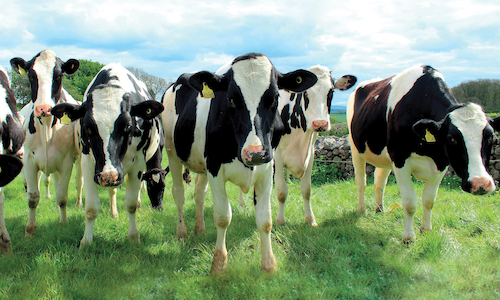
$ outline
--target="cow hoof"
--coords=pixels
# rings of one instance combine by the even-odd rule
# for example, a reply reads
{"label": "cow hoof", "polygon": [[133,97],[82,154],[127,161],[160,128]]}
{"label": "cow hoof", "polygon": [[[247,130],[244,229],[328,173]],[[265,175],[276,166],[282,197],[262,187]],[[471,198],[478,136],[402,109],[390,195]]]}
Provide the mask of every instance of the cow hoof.
{"label": "cow hoof", "polygon": [[[280,226],[285,225],[286,223],[286,219],[277,218],[276,220],[276,224]],[[306,221],[307,223],[307,220]]]}
{"label": "cow hoof", "polygon": [[306,217],[305,220],[305,222],[309,224],[312,227],[317,227],[318,225],[314,217]]}
{"label": "cow hoof", "polygon": [[186,226],[182,223],[180,223],[177,227],[177,236],[179,240],[187,238],[187,230]]}
{"label": "cow hoof", "polygon": [[427,232],[432,231],[432,227],[430,228],[425,227],[427,226],[422,225],[420,228],[420,233],[424,233]]}
{"label": "cow hoof", "polygon": [[205,225],[203,224],[198,225],[198,223],[195,227],[195,233],[201,235],[205,235],[206,230],[205,229]]}
{"label": "cow hoof", "polygon": [[414,243],[414,242],[416,238],[415,234],[411,235],[410,235],[406,237],[405,238],[404,236],[402,241],[404,245],[409,245],[413,243]]}
{"label": "cow hoof", "polygon": [[31,225],[33,226],[26,226],[25,232],[25,236],[29,238],[35,237],[34,236],[35,232],[37,231],[37,226],[35,225]]}
{"label": "cow hoof", "polygon": [[87,240],[88,239],[82,239],[80,242],[80,250],[85,249],[85,248],[90,246],[92,242]]}
{"label": "cow hoof", "polygon": [[360,215],[365,216],[366,214],[366,210],[363,206],[363,208],[358,207],[357,211]]}
{"label": "cow hoof", "polygon": [[383,213],[384,211],[384,210],[383,206],[378,206],[377,204],[377,207],[375,211],[377,213]]}
{"label": "cow hoof", "polygon": [[138,232],[132,234],[131,235],[130,233],[128,237],[131,242],[139,244],[140,242],[140,236]]}
{"label": "cow hoof", "polygon": [[276,271],[277,269],[277,264],[274,255],[272,255],[262,260],[262,270],[267,273],[272,273]]}
{"label": "cow hoof", "polygon": [[214,252],[214,256],[212,265],[211,269],[211,273],[216,275],[221,273],[226,269],[227,265],[227,251],[223,250],[215,250]]}
{"label": "cow hoof", "polygon": [[118,212],[115,212],[111,211],[111,214],[113,218],[118,219],[119,216]]}
{"label": "cow hoof", "polygon": [[9,237],[3,234],[1,235],[0,236],[0,253],[3,254],[11,254],[12,252],[12,248],[11,241]]}

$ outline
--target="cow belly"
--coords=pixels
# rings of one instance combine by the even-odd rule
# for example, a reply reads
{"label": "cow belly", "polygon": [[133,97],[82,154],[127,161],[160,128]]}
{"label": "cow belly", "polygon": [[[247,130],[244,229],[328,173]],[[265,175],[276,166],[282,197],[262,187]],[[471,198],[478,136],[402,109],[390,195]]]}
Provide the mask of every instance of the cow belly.
{"label": "cow belly", "polygon": [[371,151],[368,146],[366,146],[366,150],[364,153],[360,153],[360,156],[368,162],[374,166],[379,168],[392,169],[392,162],[387,152],[387,148],[384,148],[382,152],[380,154],[376,154]]}
{"label": "cow belly", "polygon": [[441,178],[443,173],[447,172],[447,168],[443,171],[439,171],[434,161],[430,157],[422,156],[413,153],[405,162],[411,167],[412,174],[416,177],[415,178],[421,181],[428,182],[432,182],[437,180]]}
{"label": "cow belly", "polygon": [[276,156],[280,156],[284,167],[288,169],[296,178],[301,178],[311,159],[313,159],[311,150],[317,137],[317,133],[308,132],[304,133],[301,129],[299,130],[293,129],[291,134],[283,136],[277,149]]}

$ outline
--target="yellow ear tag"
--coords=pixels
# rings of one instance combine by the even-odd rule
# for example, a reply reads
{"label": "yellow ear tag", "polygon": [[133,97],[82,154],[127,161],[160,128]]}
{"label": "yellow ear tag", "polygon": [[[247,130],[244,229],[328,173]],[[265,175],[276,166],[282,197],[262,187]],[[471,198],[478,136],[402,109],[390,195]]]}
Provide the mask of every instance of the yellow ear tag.
{"label": "yellow ear tag", "polygon": [[433,134],[428,131],[428,129],[426,129],[425,137],[425,141],[429,143],[435,143],[436,141],[436,140]]}
{"label": "yellow ear tag", "polygon": [[214,98],[215,97],[214,92],[204,81],[203,84],[203,89],[201,93],[202,97],[208,99]]}
{"label": "yellow ear tag", "polygon": [[152,113],[152,109],[150,108],[149,107],[146,111],[146,114],[149,115]]}
{"label": "yellow ear tag", "polygon": [[391,212],[395,209],[401,206],[397,203],[393,203],[390,207],[389,212]]}
{"label": "yellow ear tag", "polygon": [[62,117],[60,119],[61,123],[67,125],[71,124],[71,120],[68,116],[67,113],[64,113]]}
{"label": "yellow ear tag", "polygon": [[26,74],[26,72],[23,68],[19,67],[18,70],[20,75],[22,75]]}

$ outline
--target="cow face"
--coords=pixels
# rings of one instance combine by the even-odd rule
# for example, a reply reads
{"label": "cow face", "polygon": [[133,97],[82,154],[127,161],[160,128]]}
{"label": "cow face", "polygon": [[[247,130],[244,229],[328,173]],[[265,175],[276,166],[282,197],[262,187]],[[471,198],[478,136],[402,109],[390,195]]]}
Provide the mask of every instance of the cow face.
{"label": "cow face", "polygon": [[56,105],[52,110],[52,114],[58,118],[68,117],[73,121],[80,118],[81,134],[84,147],[83,151],[86,155],[92,152],[95,163],[94,181],[101,186],[116,186],[121,184],[124,178],[123,161],[125,154],[134,137],[141,137],[145,120],[151,120],[164,110],[162,104],[153,100],[140,102],[135,105],[131,104],[130,94],[124,93],[122,89],[112,86],[96,89],[88,95],[86,102],[81,105],[63,104]]}
{"label": "cow face", "polygon": [[462,180],[461,186],[464,191],[478,195],[490,192],[496,189],[494,181],[490,174],[487,172],[492,144],[494,130],[500,130],[500,125],[498,120],[488,120],[481,107],[472,103],[465,105],[459,106],[451,111],[442,121],[438,122],[427,120],[421,120],[413,126],[415,132],[427,143],[441,144],[445,147],[449,162],[455,172]]}
{"label": "cow face", "polygon": [[316,76],[307,70],[299,70],[285,74],[279,73],[265,55],[254,53],[238,57],[233,61],[230,69],[223,76],[204,71],[192,75],[189,80],[189,84],[206,98],[215,98],[214,92],[222,92],[226,105],[225,113],[229,113],[238,145],[238,157],[246,166],[254,166],[269,162],[272,158],[271,135],[275,122],[279,119],[277,115],[277,103],[279,95],[279,89],[285,89],[297,92],[301,92],[315,84],[317,80]]}
{"label": "cow face", "polygon": [[323,66],[317,65],[307,69],[317,76],[318,80],[314,85],[303,93],[302,103],[300,104],[304,111],[305,119],[307,122],[307,128],[317,132],[327,131],[331,129],[330,116],[331,105],[335,89],[343,91],[352,87],[357,81],[356,77],[351,75],[344,75],[339,79],[335,80],[331,77],[331,73],[329,69]]}
{"label": "cow face", "polygon": [[36,117],[50,117],[52,107],[57,104],[61,94],[62,86],[62,78],[64,73],[69,74],[75,73],[79,67],[79,61],[75,59],[70,59],[65,62],[58,58],[52,50],[44,50],[27,62],[22,58],[19,57],[11,59],[11,66],[17,73],[22,74],[27,73],[31,87],[31,95],[34,106],[34,112]]}
{"label": "cow face", "polygon": [[159,168],[154,168],[150,170],[143,174],[142,179],[146,181],[147,185],[147,190],[150,200],[152,208],[163,210],[163,197],[165,185],[165,178],[167,171],[163,169]]}

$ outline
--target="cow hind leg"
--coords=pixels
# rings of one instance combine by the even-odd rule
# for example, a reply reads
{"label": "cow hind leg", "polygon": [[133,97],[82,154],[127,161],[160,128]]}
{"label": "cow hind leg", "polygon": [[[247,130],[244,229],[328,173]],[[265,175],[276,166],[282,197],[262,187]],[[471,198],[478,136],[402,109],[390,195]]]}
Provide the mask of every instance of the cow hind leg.
{"label": "cow hind leg", "polygon": [[200,234],[205,234],[204,211],[204,205],[206,193],[208,189],[208,180],[206,174],[197,174],[195,181],[195,196],[196,214],[196,218],[195,233]]}
{"label": "cow hind leg", "polygon": [[376,209],[376,213],[382,212],[384,211],[383,202],[383,198],[385,189],[387,182],[388,177],[391,171],[390,169],[378,168],[376,168],[375,171],[374,179],[375,199],[377,207]]}
{"label": "cow hind leg", "polygon": [[140,239],[139,233],[136,221],[136,212],[138,208],[138,202],[141,186],[142,180],[131,174],[128,177],[127,187],[125,197],[125,205],[127,210],[127,214],[129,221],[129,225],[128,236],[129,240],[139,243]]}
{"label": "cow hind leg", "polygon": [[85,217],[86,221],[84,234],[81,240],[80,245],[81,248],[92,243],[93,239],[93,230],[96,219],[99,213],[100,207],[100,202],[97,185],[93,180],[94,172],[94,166],[92,161],[89,155],[85,155],[82,159],[82,169],[85,181]]}
{"label": "cow hind leg", "polygon": [[39,181],[38,170],[35,170],[30,162],[25,160],[24,168],[25,172],[27,185],[26,198],[28,203],[29,211],[28,215],[28,219],[25,230],[26,237],[33,237],[37,229],[36,222],[36,210],[39,203],[40,198],[39,185]]}
{"label": "cow hind leg", "polygon": [[45,188],[45,197],[46,199],[50,199],[52,198],[50,192],[50,175],[43,174],[43,181]]}
{"label": "cow hind leg", "polygon": [[117,201],[117,190],[118,189],[109,187],[108,189],[108,193],[110,201],[110,211],[113,218],[118,218]]}
{"label": "cow hind leg", "polygon": [[177,207],[178,218],[177,225],[177,235],[178,239],[182,239],[187,237],[187,230],[184,219],[183,212],[183,206],[185,201],[183,180],[182,173],[182,165],[178,158],[177,158],[175,154],[170,154],[167,152],[168,155],[169,167],[172,177],[172,193],[175,203]]}
{"label": "cow hind leg", "polygon": [[6,227],[5,225],[4,212],[4,206],[5,198],[4,194],[3,189],[0,188],[0,242],[0,253],[3,254],[7,254],[12,253],[12,249],[11,240]]}
{"label": "cow hind leg", "polygon": [[[421,228],[421,232],[428,231],[432,230],[432,225],[431,220],[432,210],[442,177],[436,182],[426,182],[422,195],[423,213]],[[443,176],[444,174],[446,172],[443,172]]]}
{"label": "cow hind leg", "polygon": [[75,179],[77,195],[76,202],[76,206],[78,207],[82,207],[82,198],[83,180],[81,164],[81,156],[78,156],[78,158],[75,163]]}
{"label": "cow hind leg", "polygon": [[67,214],[68,192],[68,187],[70,179],[71,173],[71,168],[68,172],[68,169],[64,174],[60,175],[57,171],[53,174],[54,178],[54,182],[57,187],[56,194],[56,202],[60,210],[60,223],[64,224],[68,223]]}
{"label": "cow hind leg", "polygon": [[285,211],[285,203],[287,199],[288,193],[288,187],[284,177],[285,168],[284,170],[283,164],[280,158],[276,155],[275,166],[276,171],[274,177],[275,181],[275,185],[278,202],[278,212],[276,220],[277,225],[286,225],[286,219],[284,211]]}

